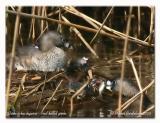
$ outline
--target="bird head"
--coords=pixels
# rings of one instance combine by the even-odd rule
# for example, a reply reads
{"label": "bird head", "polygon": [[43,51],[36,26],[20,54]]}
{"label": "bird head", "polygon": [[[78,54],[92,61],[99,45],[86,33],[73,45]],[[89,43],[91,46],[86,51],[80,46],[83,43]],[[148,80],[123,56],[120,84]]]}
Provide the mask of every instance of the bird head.
{"label": "bird head", "polygon": [[116,82],[117,81],[111,80],[104,80],[106,81],[102,81],[99,87],[99,94],[101,94],[106,90],[111,91],[109,92],[113,92]]}

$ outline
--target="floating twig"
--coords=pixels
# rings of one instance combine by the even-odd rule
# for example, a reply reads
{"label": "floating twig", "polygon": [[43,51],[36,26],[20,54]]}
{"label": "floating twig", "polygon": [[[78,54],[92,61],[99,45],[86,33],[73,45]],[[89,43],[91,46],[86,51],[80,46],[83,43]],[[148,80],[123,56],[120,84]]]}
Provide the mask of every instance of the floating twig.
{"label": "floating twig", "polygon": [[43,108],[41,112],[42,113],[43,113],[45,109],[50,102],[52,100],[60,86],[63,81],[62,79],[57,86],[51,97],[49,99],[45,106]]}
{"label": "floating twig", "polygon": [[45,84],[43,83],[48,83],[49,82],[53,79],[63,74],[65,72],[60,72],[62,73],[59,73],[49,79],[45,82],[44,81],[36,85],[35,88],[25,95],[28,96],[36,91],[43,85]]}
{"label": "floating twig", "polygon": [[38,102],[36,110],[38,110],[40,104],[43,94],[46,82],[46,79],[47,73],[45,73],[45,78],[44,83],[40,97],[39,101]]}
{"label": "floating twig", "polygon": [[143,112],[142,111],[141,115],[144,115],[148,112],[155,108],[155,105],[153,105],[151,106]]}
{"label": "floating twig", "polygon": [[76,91],[74,95],[73,94],[70,100],[70,115],[69,115],[71,118],[73,111],[73,107],[74,109],[73,105],[73,101],[76,96],[83,91],[86,86],[87,86],[89,82],[89,78],[86,83],[85,83]]}
{"label": "floating twig", "polygon": [[128,100],[123,104],[121,106],[122,111],[126,109],[132,102],[133,100],[137,99],[140,94],[143,93],[145,92],[143,91],[145,91],[149,88],[154,84],[154,79],[153,81],[144,88],[143,88],[141,92],[139,92],[131,98]]}

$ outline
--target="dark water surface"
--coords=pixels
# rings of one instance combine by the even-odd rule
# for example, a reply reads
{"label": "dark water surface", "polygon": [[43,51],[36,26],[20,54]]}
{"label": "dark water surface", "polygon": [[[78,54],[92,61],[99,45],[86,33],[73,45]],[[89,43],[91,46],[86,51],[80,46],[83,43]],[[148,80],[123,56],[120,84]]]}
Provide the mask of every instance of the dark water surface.
{"label": "dark water surface", "polygon": [[[36,110],[37,104],[38,104],[39,96],[41,93],[41,89],[37,92],[34,93],[27,97],[22,94],[20,98],[19,102],[16,106],[15,111],[16,109],[16,115],[15,117],[39,117],[43,118],[49,117],[53,118],[64,117],[69,117],[70,111],[70,102],[66,101],[62,107],[62,99],[54,101],[54,100],[51,101],[46,108],[43,114],[39,113],[49,99],[53,92],[51,85],[46,85],[46,89],[45,90],[39,106],[38,110]],[[102,97],[97,96],[89,97],[89,99],[82,100],[75,103],[74,104],[74,108],[73,112],[72,117],[83,118],[104,118],[117,117],[117,115],[115,111],[117,108],[118,100],[118,96],[114,96],[109,93],[105,93],[107,94]],[[140,78],[141,80],[142,86],[143,88],[151,82],[154,78],[155,73],[154,72],[154,56],[152,55],[146,55],[140,58],[140,56],[133,56],[133,60],[134,62]],[[106,60],[105,59],[95,60],[93,64],[93,71],[98,75],[102,75],[103,77],[110,78],[115,78],[120,77],[121,65],[118,60],[112,60],[118,57],[114,57]],[[126,65],[125,74],[125,78],[126,78],[135,83],[136,83],[136,80],[131,66],[129,62],[127,62]],[[16,72],[13,74],[12,87],[12,91],[18,90],[17,85],[17,81],[21,81],[21,77],[25,74],[21,72]],[[149,98],[154,105],[154,86],[153,86],[147,90],[146,93]],[[131,108],[127,108],[124,112],[134,113],[139,111],[139,103],[135,106],[131,106]],[[34,83],[30,80],[26,81],[26,88],[30,86],[30,87],[39,83],[38,81]],[[142,117],[154,117],[154,108],[151,114]],[[137,113],[136,115],[130,115],[128,114],[123,117],[137,117]],[[129,99],[130,98],[124,98],[123,102]],[[11,103],[13,100],[13,98],[10,98]],[[30,76],[34,76],[31,74],[29,74]],[[138,97],[138,101],[140,100]],[[14,113],[13,116],[14,117]]]}

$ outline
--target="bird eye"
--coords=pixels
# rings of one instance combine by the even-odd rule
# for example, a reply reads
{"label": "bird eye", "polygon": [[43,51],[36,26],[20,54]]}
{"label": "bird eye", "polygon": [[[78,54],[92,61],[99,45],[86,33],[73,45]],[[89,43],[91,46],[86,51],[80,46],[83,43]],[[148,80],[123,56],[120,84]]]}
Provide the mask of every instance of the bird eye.
{"label": "bird eye", "polygon": [[107,85],[112,85],[111,81],[108,80],[107,83]]}

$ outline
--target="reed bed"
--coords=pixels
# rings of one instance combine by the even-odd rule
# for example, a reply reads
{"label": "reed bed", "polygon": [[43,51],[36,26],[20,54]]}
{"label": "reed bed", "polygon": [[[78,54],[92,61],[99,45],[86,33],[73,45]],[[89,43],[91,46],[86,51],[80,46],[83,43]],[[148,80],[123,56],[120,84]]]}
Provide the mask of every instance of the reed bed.
{"label": "reed bed", "polygon": [[[65,33],[64,28],[68,29],[70,33],[74,33],[75,37],[78,37],[79,42],[93,57],[97,59],[101,59],[99,55],[100,55],[94,47],[93,45],[97,43],[97,38],[102,37],[100,36],[107,38],[108,40],[112,40],[112,44],[114,44],[113,50],[117,53],[116,48],[119,44],[119,42],[122,46],[121,50],[124,52],[116,58],[110,59],[106,62],[107,66],[112,66],[112,63],[115,63],[122,67],[120,69],[120,74],[121,86],[125,75],[127,61],[130,64],[134,77],[137,86],[140,91],[135,95],[126,101],[122,103],[122,87],[120,88],[117,103],[117,108],[113,109],[118,112],[118,116],[121,117],[121,113],[125,110],[140,97],[139,110],[138,109],[139,115],[136,117],[141,117],[155,108],[154,104],[147,109],[143,111],[143,97],[149,88],[154,87],[154,77],[147,85],[143,86],[142,81],[142,76],[143,72],[142,70],[143,66],[138,65],[138,68],[134,61],[134,60],[138,60],[139,56],[144,56],[143,49],[147,49],[147,51],[153,49],[155,45],[154,42],[154,21],[155,11],[154,7],[128,7],[124,10],[125,16],[119,18],[124,21],[124,26],[121,27],[121,31],[111,26],[114,25],[114,20],[112,23],[112,19],[117,16],[115,11],[117,7],[105,7],[109,9],[101,21],[91,16],[87,15],[85,11],[81,11],[81,7],[66,6],[64,7],[49,7],[43,6],[23,7],[8,6],[6,9],[7,42],[10,42],[6,44],[7,50],[11,52],[11,57],[9,65],[9,69],[7,74],[6,83],[6,113],[7,115],[11,107],[17,107],[19,101],[22,105],[26,102],[20,98],[30,99],[30,103],[36,102],[35,110],[40,113],[44,113],[46,111],[51,107],[48,103],[54,103],[56,97],[63,96],[63,100],[61,103],[62,107],[68,102],[69,108],[69,112],[68,116],[72,117],[73,113],[76,108],[76,96],[84,90],[84,89],[91,81],[96,72],[94,72],[95,65],[92,66],[83,85],[73,94],[69,93],[67,89],[63,87],[64,80],[67,80],[67,78],[63,71],[58,73],[51,73],[49,78],[47,73],[40,74],[41,78],[38,73],[32,75],[38,76],[36,80],[31,80],[38,82],[36,84],[32,84],[26,83],[29,78],[30,72],[22,72],[22,76],[19,84],[17,77],[17,81],[12,82],[14,78],[13,77],[14,73],[13,68],[16,46],[17,43],[23,45],[30,41],[30,43],[34,44],[38,41],[42,34],[48,30],[52,26],[54,26],[54,29],[61,33]],[[50,84],[53,80],[58,80],[59,83],[56,86],[54,90],[46,90],[46,84]],[[150,20],[147,24],[148,24],[144,30],[143,22],[148,15],[149,15]],[[136,46],[135,47],[133,52],[128,48],[132,45]],[[26,21],[29,26],[25,27],[25,32],[23,32],[24,26],[25,26]],[[87,38],[85,34],[91,34],[90,38]],[[74,19],[71,18],[77,18],[75,19],[81,23],[75,23]],[[35,93],[36,95],[32,101],[32,97]],[[137,51],[137,49],[141,49],[142,47],[142,51]],[[134,21],[137,23],[133,26]],[[19,111],[20,107],[15,110]],[[107,41],[105,39],[105,44]],[[12,103],[12,98],[14,100]],[[101,11],[102,14],[104,11]],[[94,8],[95,10],[98,8]],[[14,25],[8,24],[10,23]],[[25,35],[21,34],[25,33]],[[76,41],[72,43],[76,43]],[[67,98],[65,97],[67,94]]]}

